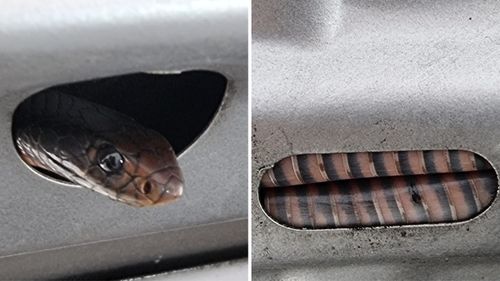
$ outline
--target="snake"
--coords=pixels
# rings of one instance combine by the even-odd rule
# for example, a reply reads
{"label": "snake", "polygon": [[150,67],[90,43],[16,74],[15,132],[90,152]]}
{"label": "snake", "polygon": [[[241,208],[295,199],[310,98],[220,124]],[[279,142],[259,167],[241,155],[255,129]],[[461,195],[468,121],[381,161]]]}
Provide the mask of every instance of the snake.
{"label": "snake", "polygon": [[112,199],[135,207],[158,206],[173,202],[183,195],[184,179],[174,151],[168,140],[159,133],[143,126],[129,116],[102,105],[58,91],[53,90],[38,93],[21,102],[15,111],[13,122],[13,138],[16,149],[21,159],[30,167],[49,175],[55,176],[74,185],[95,191]]}
{"label": "snake", "polygon": [[492,202],[498,190],[497,176],[492,166],[485,159],[474,153],[462,150],[430,150],[426,151],[400,151],[311,154],[292,155],[277,162],[274,166],[263,173],[260,184],[260,195],[263,208],[270,217],[282,225],[298,229],[319,229],[426,224],[465,221],[483,212]]}

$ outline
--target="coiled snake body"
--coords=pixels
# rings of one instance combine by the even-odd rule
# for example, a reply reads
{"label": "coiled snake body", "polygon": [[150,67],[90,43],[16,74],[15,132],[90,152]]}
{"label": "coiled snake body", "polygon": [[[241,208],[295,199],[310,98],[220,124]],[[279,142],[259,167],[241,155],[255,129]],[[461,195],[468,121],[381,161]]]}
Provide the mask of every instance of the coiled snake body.
{"label": "coiled snake body", "polygon": [[183,191],[183,177],[174,152],[168,141],[155,131],[145,128],[129,117],[103,106],[72,96],[57,92],[44,92],[33,96],[21,103],[16,111],[13,127],[14,141],[21,158],[30,166],[51,172],[74,183],[108,196],[113,199],[138,207],[164,204],[175,200],[181,196]]}
{"label": "coiled snake body", "polygon": [[416,224],[463,221],[479,214],[491,204],[497,192],[498,185],[496,175],[491,165],[484,159],[471,152],[454,150],[425,151],[371,152],[296,155],[285,158],[266,171],[261,180],[261,201],[264,208],[271,217],[280,223],[295,228],[317,229],[326,228]]}

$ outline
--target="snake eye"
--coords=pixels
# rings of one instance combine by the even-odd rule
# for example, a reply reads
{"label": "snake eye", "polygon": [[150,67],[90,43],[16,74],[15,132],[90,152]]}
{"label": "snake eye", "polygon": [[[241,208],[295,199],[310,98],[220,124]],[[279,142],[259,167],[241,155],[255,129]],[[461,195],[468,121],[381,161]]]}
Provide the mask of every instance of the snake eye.
{"label": "snake eye", "polygon": [[108,173],[118,173],[122,171],[124,161],[123,156],[111,145],[107,144],[100,147],[97,153],[97,159],[99,167],[103,170]]}

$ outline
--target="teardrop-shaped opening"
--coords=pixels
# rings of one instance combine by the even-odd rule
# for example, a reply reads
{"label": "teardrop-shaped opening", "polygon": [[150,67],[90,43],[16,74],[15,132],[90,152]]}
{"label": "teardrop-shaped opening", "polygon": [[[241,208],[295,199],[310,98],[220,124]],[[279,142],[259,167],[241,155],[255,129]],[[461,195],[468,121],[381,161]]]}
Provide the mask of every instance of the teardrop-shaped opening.
{"label": "teardrop-shaped opening", "polygon": [[[36,95],[43,95],[57,92],[78,97],[117,111],[134,119],[143,126],[162,134],[171,144],[178,156],[198,139],[209,126],[220,107],[226,91],[227,79],[221,74],[210,71],[187,71],[182,73],[154,72],[135,73],[53,86],[28,97],[26,101]],[[66,180],[58,175],[42,169],[35,168],[42,176],[61,182]],[[13,132],[17,122],[23,118],[16,109],[13,118]]]}
{"label": "teardrop-shaped opening", "polygon": [[265,171],[260,182],[260,202],[266,213],[279,224],[296,229],[321,229],[447,223],[464,221],[474,218],[483,212],[491,205],[498,191],[498,181],[495,171],[489,162],[479,155],[468,151],[454,150],[436,150],[432,151],[365,152],[355,153],[309,154],[291,156],[278,161],[272,168]]}

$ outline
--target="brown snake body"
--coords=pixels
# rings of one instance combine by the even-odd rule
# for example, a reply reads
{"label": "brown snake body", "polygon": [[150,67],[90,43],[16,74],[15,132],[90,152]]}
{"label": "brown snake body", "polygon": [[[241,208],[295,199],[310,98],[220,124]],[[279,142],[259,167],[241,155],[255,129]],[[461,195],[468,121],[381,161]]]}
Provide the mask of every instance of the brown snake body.
{"label": "brown snake body", "polygon": [[267,213],[278,222],[291,227],[312,229],[367,226],[417,224],[462,221],[480,213],[489,206],[497,192],[497,181],[495,172],[487,161],[471,152],[454,150],[439,150],[435,151],[368,152],[360,153],[308,154],[288,157],[280,161],[264,173],[261,182],[261,202]]}

